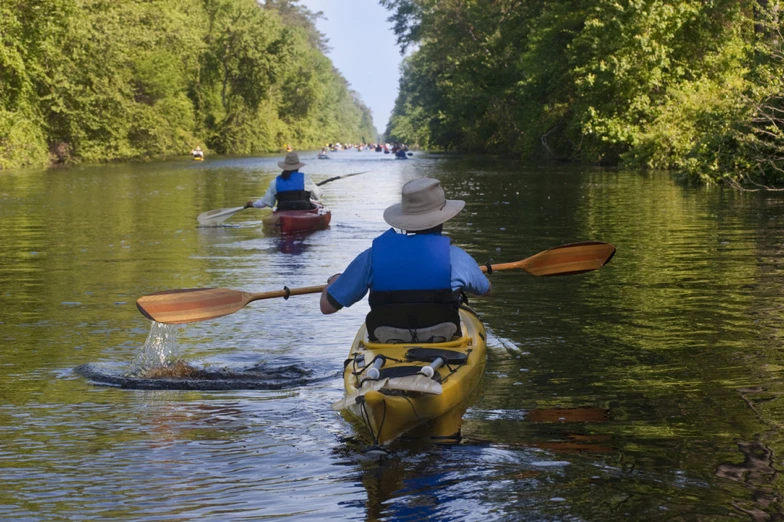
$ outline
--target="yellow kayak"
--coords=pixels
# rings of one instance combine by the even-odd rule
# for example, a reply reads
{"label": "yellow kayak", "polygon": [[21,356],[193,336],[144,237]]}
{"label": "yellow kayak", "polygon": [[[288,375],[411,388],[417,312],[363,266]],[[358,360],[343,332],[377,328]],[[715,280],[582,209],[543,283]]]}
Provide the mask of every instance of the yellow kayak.
{"label": "yellow kayak", "polygon": [[469,307],[460,307],[462,337],[452,341],[437,343],[386,344],[369,341],[365,324],[361,327],[353,343],[344,371],[345,398],[333,404],[333,409],[346,412],[359,420],[367,428],[375,445],[383,445],[420,426],[437,424],[454,411],[460,411],[466,400],[479,383],[483,374],[486,360],[486,333],[482,322]]}

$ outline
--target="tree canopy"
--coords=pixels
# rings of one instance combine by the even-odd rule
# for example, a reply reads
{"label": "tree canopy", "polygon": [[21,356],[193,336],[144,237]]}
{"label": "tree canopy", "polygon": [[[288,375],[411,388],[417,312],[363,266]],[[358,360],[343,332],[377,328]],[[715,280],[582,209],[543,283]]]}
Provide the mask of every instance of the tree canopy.
{"label": "tree canopy", "polygon": [[784,72],[779,1],[697,0],[566,0],[561,2],[506,0],[379,0],[387,8],[402,51],[411,50],[402,67],[400,91],[386,134],[391,140],[447,149],[515,154],[530,160],[552,159],[603,165],[620,165],[677,170],[688,180],[702,182],[725,181],[735,185],[784,183],[784,107],[782,103]]}
{"label": "tree canopy", "polygon": [[371,113],[325,55],[327,41],[314,25],[318,17],[294,0],[269,0],[262,4],[250,0],[11,0],[0,3],[0,168],[47,164],[51,161],[67,162],[160,157],[183,154],[199,143],[219,153],[248,153],[280,150],[285,143],[298,148],[321,147],[325,142],[360,141],[362,136],[375,137]]}

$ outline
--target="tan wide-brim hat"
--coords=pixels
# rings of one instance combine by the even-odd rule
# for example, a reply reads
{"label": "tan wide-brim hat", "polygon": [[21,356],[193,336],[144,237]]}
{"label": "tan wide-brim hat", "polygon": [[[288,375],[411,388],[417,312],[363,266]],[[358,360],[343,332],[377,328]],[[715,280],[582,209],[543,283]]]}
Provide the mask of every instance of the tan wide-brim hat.
{"label": "tan wide-brim hat", "polygon": [[286,156],[284,160],[278,162],[279,167],[287,171],[294,171],[305,166],[305,164],[300,162],[298,156],[296,152],[289,152]]}
{"label": "tan wide-brim hat", "polygon": [[384,220],[393,227],[407,231],[417,231],[430,229],[447,221],[459,213],[465,207],[465,201],[459,200],[447,200],[439,180],[428,178],[421,178],[407,182],[402,188],[401,203],[395,204],[387,208],[384,213]]}

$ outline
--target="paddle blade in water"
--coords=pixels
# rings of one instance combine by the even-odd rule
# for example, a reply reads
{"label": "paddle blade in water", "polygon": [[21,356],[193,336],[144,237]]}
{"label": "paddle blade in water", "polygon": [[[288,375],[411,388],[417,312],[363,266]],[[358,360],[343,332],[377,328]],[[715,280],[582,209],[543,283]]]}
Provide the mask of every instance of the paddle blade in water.
{"label": "paddle blade in water", "polygon": [[247,208],[245,207],[237,207],[233,208],[226,208],[208,211],[201,214],[197,217],[198,223],[202,226],[218,226],[220,225],[236,213]]}
{"label": "paddle blade in water", "polygon": [[207,320],[231,314],[243,308],[251,299],[252,294],[236,290],[221,288],[202,288],[165,291],[144,296],[137,300],[137,307],[141,313],[150,319],[161,323],[172,324],[180,324]]}

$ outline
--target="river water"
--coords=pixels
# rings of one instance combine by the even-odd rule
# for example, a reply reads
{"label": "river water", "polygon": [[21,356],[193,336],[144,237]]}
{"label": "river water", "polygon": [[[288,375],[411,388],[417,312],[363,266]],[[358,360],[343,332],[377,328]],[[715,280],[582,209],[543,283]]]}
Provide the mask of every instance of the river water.
{"label": "river water", "polygon": [[[331,228],[298,239],[265,236],[260,227],[265,210],[245,209],[218,228],[197,228],[196,216],[206,210],[238,206],[263,194],[282,157],[218,158],[0,173],[0,516],[5,520],[586,520],[782,520],[782,342],[784,193],[677,187],[667,174],[560,167],[527,167],[498,159],[417,153],[406,162],[372,152],[344,151],[318,162],[315,152],[300,154],[314,181],[365,170],[369,173],[325,184],[323,200],[334,211]],[[522,271],[493,273],[494,296],[471,300],[489,330],[489,356],[481,390],[463,417],[461,441],[443,444],[426,439],[394,443],[387,458],[364,454],[359,430],[330,409],[342,397],[342,366],[351,342],[368,309],[365,301],[328,318],[319,314],[317,294],[258,301],[227,317],[173,328],[180,357],[198,368],[266,368],[281,381],[275,390],[149,390],[104,385],[75,372],[82,364],[122,373],[140,353],[153,324],[138,312],[134,301],[142,295],[175,288],[225,287],[257,292],[323,284],[386,228],[381,215],[407,180],[424,176],[439,177],[449,197],[467,200],[466,209],[446,226],[450,237],[482,263],[516,261],[563,243],[588,240],[611,242],[619,249],[611,263],[596,272],[559,278],[537,278]]]}

